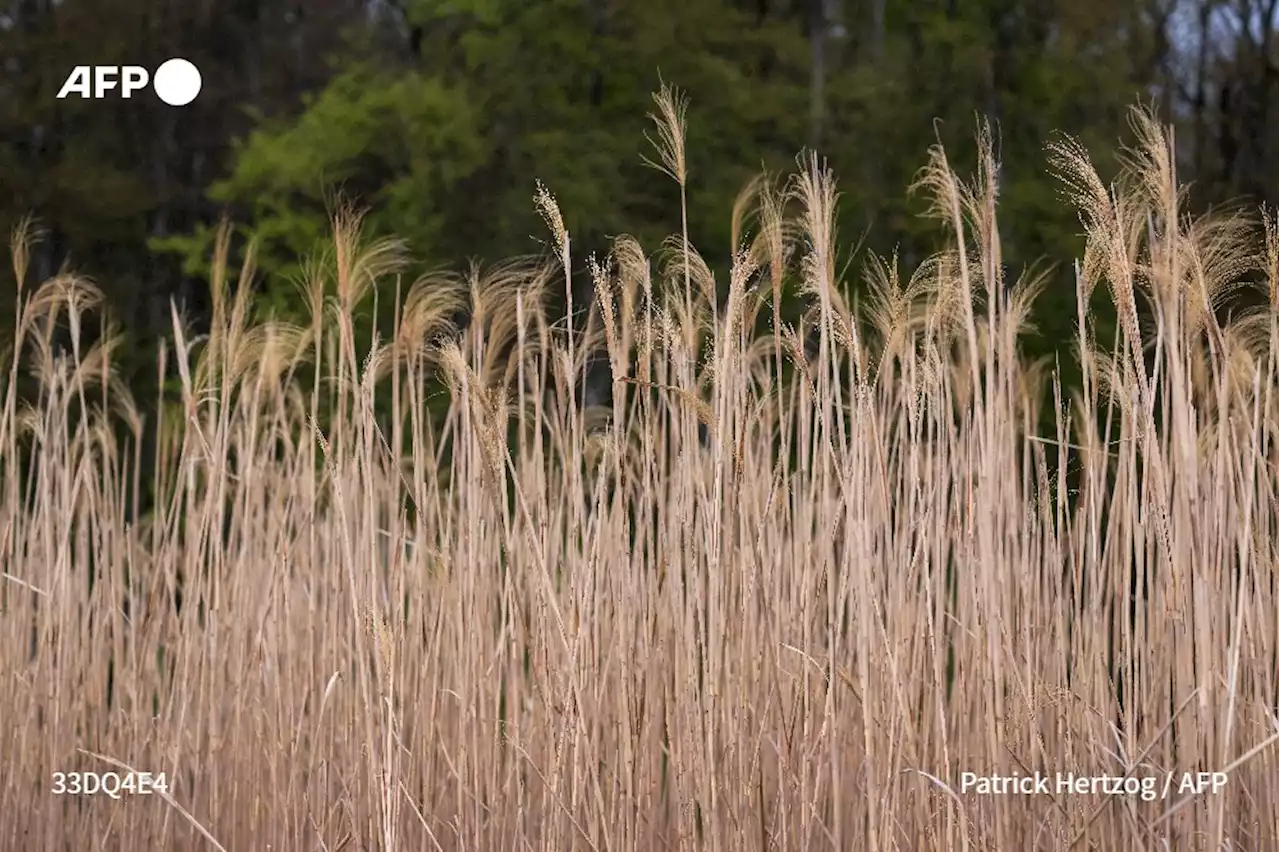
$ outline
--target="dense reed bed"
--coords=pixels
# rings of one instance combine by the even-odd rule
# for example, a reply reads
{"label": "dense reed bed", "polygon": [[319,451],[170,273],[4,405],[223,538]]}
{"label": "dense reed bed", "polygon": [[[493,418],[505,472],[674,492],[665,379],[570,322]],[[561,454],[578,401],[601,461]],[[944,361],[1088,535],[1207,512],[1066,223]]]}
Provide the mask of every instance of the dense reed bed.
{"label": "dense reed bed", "polygon": [[[1277,841],[1277,241],[1268,219],[1186,217],[1163,129],[1137,114],[1138,141],[1115,185],[1103,185],[1083,151],[1066,141],[1050,152],[1089,238],[1075,277],[1080,304],[1109,291],[1120,330],[1099,340],[1082,308],[1075,350],[1080,386],[1064,389],[1055,363],[1030,363],[1018,346],[1042,278],[1006,279],[996,222],[996,168],[986,139],[972,180],[935,150],[920,182],[950,246],[910,274],[873,262],[851,289],[837,279],[834,177],[808,156],[790,181],[753,184],[732,213],[741,251],[719,282],[681,234],[654,256],[627,237],[589,266],[596,298],[575,306],[566,270],[580,266],[550,191],[537,193],[556,255],[459,276],[405,280],[401,245],[362,238],[358,216],[338,215],[331,252],[308,267],[309,325],[253,320],[250,263],[230,277],[220,243],[210,330],[197,337],[177,314],[160,374],[180,383],[180,403],[135,401],[112,374],[113,329],[84,344],[103,307],[91,281],[70,273],[20,291],[0,405],[0,847],[7,849],[1001,849],[1274,848]],[[961,774],[1030,774],[1175,778],[1168,795],[976,795]],[[165,772],[168,792],[54,796],[54,772]],[[667,90],[659,96],[656,164],[685,190],[682,101]],[[397,304],[394,334],[369,341],[356,332],[355,315],[371,289]],[[606,405],[586,405],[584,375],[603,356],[614,380]],[[778,292],[799,280],[809,307],[801,323],[780,322]],[[1224,317],[1224,299],[1260,280],[1265,308]],[[1219,771],[1230,779],[1217,793],[1179,791],[1182,773]],[[444,418],[429,416],[437,376],[449,389]],[[35,402],[21,404],[15,389],[24,374],[39,379]],[[561,292],[576,323],[553,322],[551,300]],[[149,477],[157,508],[136,509]]]}

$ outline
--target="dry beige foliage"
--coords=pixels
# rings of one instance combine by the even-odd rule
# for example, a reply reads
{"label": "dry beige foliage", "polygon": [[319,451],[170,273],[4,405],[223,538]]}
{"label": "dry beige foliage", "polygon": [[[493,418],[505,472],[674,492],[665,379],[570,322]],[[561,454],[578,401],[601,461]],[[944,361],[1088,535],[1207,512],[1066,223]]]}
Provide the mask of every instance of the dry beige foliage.
{"label": "dry beige foliage", "polygon": [[[1263,849],[1277,846],[1277,237],[1238,220],[1189,221],[1180,212],[1167,138],[1149,117],[1137,115],[1140,144],[1121,183],[1104,187],[1081,149],[1065,142],[1053,154],[1090,236],[1076,282],[1082,297],[1105,284],[1123,320],[1117,341],[1096,341],[1083,311],[1077,345],[1084,383],[1069,400],[1047,365],[1027,363],[1017,344],[1041,279],[1003,280],[989,140],[971,185],[936,150],[922,179],[952,246],[903,280],[892,260],[868,268],[864,305],[846,305],[834,275],[834,180],[817,159],[805,159],[789,188],[757,181],[733,210],[739,251],[723,305],[709,270],[681,235],[657,270],[633,239],[591,266],[596,303],[572,333],[548,322],[548,290],[570,267],[570,238],[551,193],[540,186],[536,203],[554,232],[555,261],[423,279],[406,288],[393,340],[359,350],[351,315],[361,296],[404,268],[400,244],[363,240],[356,215],[337,216],[332,255],[308,266],[309,327],[251,324],[245,287],[230,293],[222,239],[210,335],[197,340],[178,322],[160,369],[181,377],[183,405],[147,411],[157,436],[150,465],[139,456],[144,413],[111,373],[112,334],[81,352],[81,328],[102,294],[69,273],[19,294],[17,338],[5,364],[0,429],[0,849],[997,849],[1002,850]],[[1231,781],[1218,796],[978,796],[959,788],[961,772],[1153,776],[1223,770]],[[166,796],[52,796],[54,771],[129,771],[166,772]],[[667,88],[657,98],[657,164],[684,188],[684,100]],[[1271,296],[1267,311],[1222,323],[1213,309],[1222,295],[1261,273]],[[615,374],[610,406],[587,409],[580,390],[589,358],[605,355]],[[811,308],[800,328],[782,328],[774,306],[786,276],[801,276]],[[453,394],[443,425],[425,417],[430,378],[441,372]],[[143,469],[153,471],[157,511],[131,523]],[[39,376],[39,400],[23,407],[14,392],[20,369]],[[1059,412],[1051,435],[1037,434],[1037,414],[1047,393]],[[450,324],[462,305],[473,318],[463,331]],[[374,401],[394,415],[379,429]]]}

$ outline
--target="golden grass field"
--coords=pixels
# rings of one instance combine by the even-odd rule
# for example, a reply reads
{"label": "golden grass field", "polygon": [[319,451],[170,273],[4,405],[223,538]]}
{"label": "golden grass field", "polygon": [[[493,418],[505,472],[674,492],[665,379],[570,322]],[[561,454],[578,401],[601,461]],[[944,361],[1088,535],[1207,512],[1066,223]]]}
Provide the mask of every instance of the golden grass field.
{"label": "golden grass field", "polygon": [[[626,237],[592,267],[596,299],[554,324],[548,302],[577,260],[551,193],[537,193],[557,256],[464,275],[405,280],[402,245],[362,238],[358,216],[338,214],[330,253],[307,268],[312,323],[258,322],[220,243],[210,332],[197,338],[176,315],[159,371],[181,382],[181,404],[135,400],[112,373],[112,330],[81,346],[102,313],[94,283],[70,273],[19,289],[16,339],[0,361],[0,848],[7,850],[644,850],[681,849],[996,850],[1275,849],[1279,812],[1277,697],[1277,242],[1273,219],[1186,217],[1164,130],[1136,112],[1138,140],[1117,183],[1104,186],[1080,148],[1064,141],[1050,155],[1089,236],[1075,276],[1080,303],[1110,293],[1120,330],[1099,340],[1083,310],[1074,352],[1080,387],[1064,389],[1054,363],[1028,361],[1018,344],[1042,278],[1003,279],[989,139],[971,180],[935,149],[917,188],[929,195],[950,247],[914,271],[870,265],[848,303],[836,278],[835,180],[816,159],[803,159],[789,183],[754,183],[732,212],[742,251],[720,286],[682,235],[654,256]],[[962,786],[963,775],[1072,774],[1154,784],[1158,796],[1069,793],[984,796]],[[166,790],[54,795],[55,772],[165,773]],[[685,189],[683,102],[667,89],[658,96],[656,164]],[[360,340],[352,316],[373,287],[398,308],[394,335]],[[582,375],[595,356],[606,356],[615,382],[606,407],[584,405]],[[802,324],[782,326],[775,308],[783,280],[801,280],[809,308]],[[144,420],[159,436],[149,463],[158,508],[138,518]],[[1214,307],[1247,283],[1263,282],[1263,309],[1226,318]],[[1220,791],[1179,790],[1186,772],[1225,772]],[[438,375],[450,393],[444,420],[425,414]],[[27,405],[14,391],[23,375],[38,378],[39,396]],[[13,245],[18,281],[26,279],[23,235]]]}

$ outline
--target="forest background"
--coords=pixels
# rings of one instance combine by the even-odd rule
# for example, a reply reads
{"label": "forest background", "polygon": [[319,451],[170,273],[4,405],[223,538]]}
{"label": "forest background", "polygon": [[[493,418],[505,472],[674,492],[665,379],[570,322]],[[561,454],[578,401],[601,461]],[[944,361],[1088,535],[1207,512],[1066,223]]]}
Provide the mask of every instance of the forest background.
{"label": "forest background", "polygon": [[[946,236],[921,214],[926,201],[906,192],[932,143],[943,142],[955,163],[971,162],[976,122],[989,119],[997,134],[1004,260],[1014,274],[1034,266],[1051,278],[1037,305],[1030,355],[1066,355],[1076,315],[1072,270],[1045,260],[1080,256],[1082,228],[1047,167],[1044,147],[1061,131],[1079,138],[1105,169],[1127,136],[1127,109],[1142,102],[1175,127],[1181,179],[1191,183],[1190,209],[1277,207],[1277,0],[361,0],[93,0],[14,0],[0,16],[0,187],[0,228],[6,234],[31,215],[43,234],[31,257],[31,277],[39,282],[66,266],[95,280],[127,344],[114,356],[122,377],[140,400],[157,393],[156,346],[171,333],[171,299],[198,331],[208,320],[208,270],[218,223],[227,216],[236,226],[238,252],[251,234],[258,239],[262,309],[296,320],[304,306],[295,286],[301,263],[330,238],[330,215],[339,200],[366,208],[370,232],[402,238],[421,267],[465,270],[469,264],[546,251],[533,198],[537,179],[555,193],[573,239],[585,298],[587,258],[626,232],[651,251],[680,226],[671,216],[678,188],[646,167],[644,134],[660,78],[688,94],[689,236],[723,280],[731,250],[730,211],[738,191],[761,171],[788,172],[802,148],[817,149],[841,178],[840,255],[853,282],[869,252],[898,256],[904,269],[914,269]],[[153,68],[171,55],[188,58],[203,72],[203,93],[187,108],[166,107],[153,97],[59,100],[55,96],[74,64],[138,63]],[[14,284],[6,262],[0,304],[11,306]],[[13,313],[0,310],[0,340],[8,339]],[[1065,381],[1071,382],[1070,358],[1060,359]]]}

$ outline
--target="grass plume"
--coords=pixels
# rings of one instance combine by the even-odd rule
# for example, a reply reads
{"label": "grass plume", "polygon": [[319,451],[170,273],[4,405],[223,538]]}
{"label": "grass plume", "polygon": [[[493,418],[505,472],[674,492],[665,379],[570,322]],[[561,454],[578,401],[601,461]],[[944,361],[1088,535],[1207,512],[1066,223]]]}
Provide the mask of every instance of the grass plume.
{"label": "grass plume", "polygon": [[[1078,317],[1079,388],[1064,389],[1051,365],[1027,361],[1019,346],[1042,275],[1006,280],[997,224],[997,165],[984,130],[975,178],[967,182],[937,148],[920,179],[949,244],[911,273],[891,257],[870,262],[853,301],[835,263],[836,178],[812,155],[787,185],[762,177],[736,204],[726,302],[682,225],[664,270],[629,236],[588,264],[594,287],[585,331],[561,334],[548,308],[552,281],[574,268],[569,235],[552,194],[539,184],[535,202],[554,239],[556,257],[417,279],[401,295],[402,245],[363,239],[357,214],[335,216],[332,251],[304,267],[309,326],[252,320],[249,260],[230,292],[224,236],[215,265],[212,329],[196,339],[177,317],[159,374],[179,377],[181,396],[144,410],[112,377],[113,333],[79,345],[101,294],[71,272],[18,292],[15,339],[0,373],[0,795],[0,848],[547,849],[998,849],[1269,848],[1277,843],[1277,253],[1274,220],[1187,217],[1164,128],[1137,112],[1138,143],[1117,183],[1105,187],[1081,147],[1063,140],[1051,155],[1089,236],[1075,282],[1080,305],[1105,286],[1122,318],[1116,340],[1097,340],[1083,306]],[[1230,782],[1217,794],[980,796],[959,786],[963,774],[1061,773],[1143,778],[1222,770]],[[165,796],[52,796],[53,772],[126,770],[167,773]],[[686,191],[684,98],[666,86],[656,99],[659,167]],[[390,342],[360,338],[352,313],[395,282],[398,314]],[[152,514],[137,517],[143,420],[156,429]],[[608,359],[612,394],[598,407],[579,392],[591,356]],[[1222,320],[1226,295],[1261,283],[1268,309]],[[810,306],[797,326],[783,325],[777,301],[794,276]],[[441,419],[426,415],[436,375],[451,397]],[[21,369],[38,377],[39,396],[24,405],[14,387]],[[1039,432],[1044,398],[1054,401],[1052,430]],[[27,258],[20,234],[13,258],[21,282]]]}

